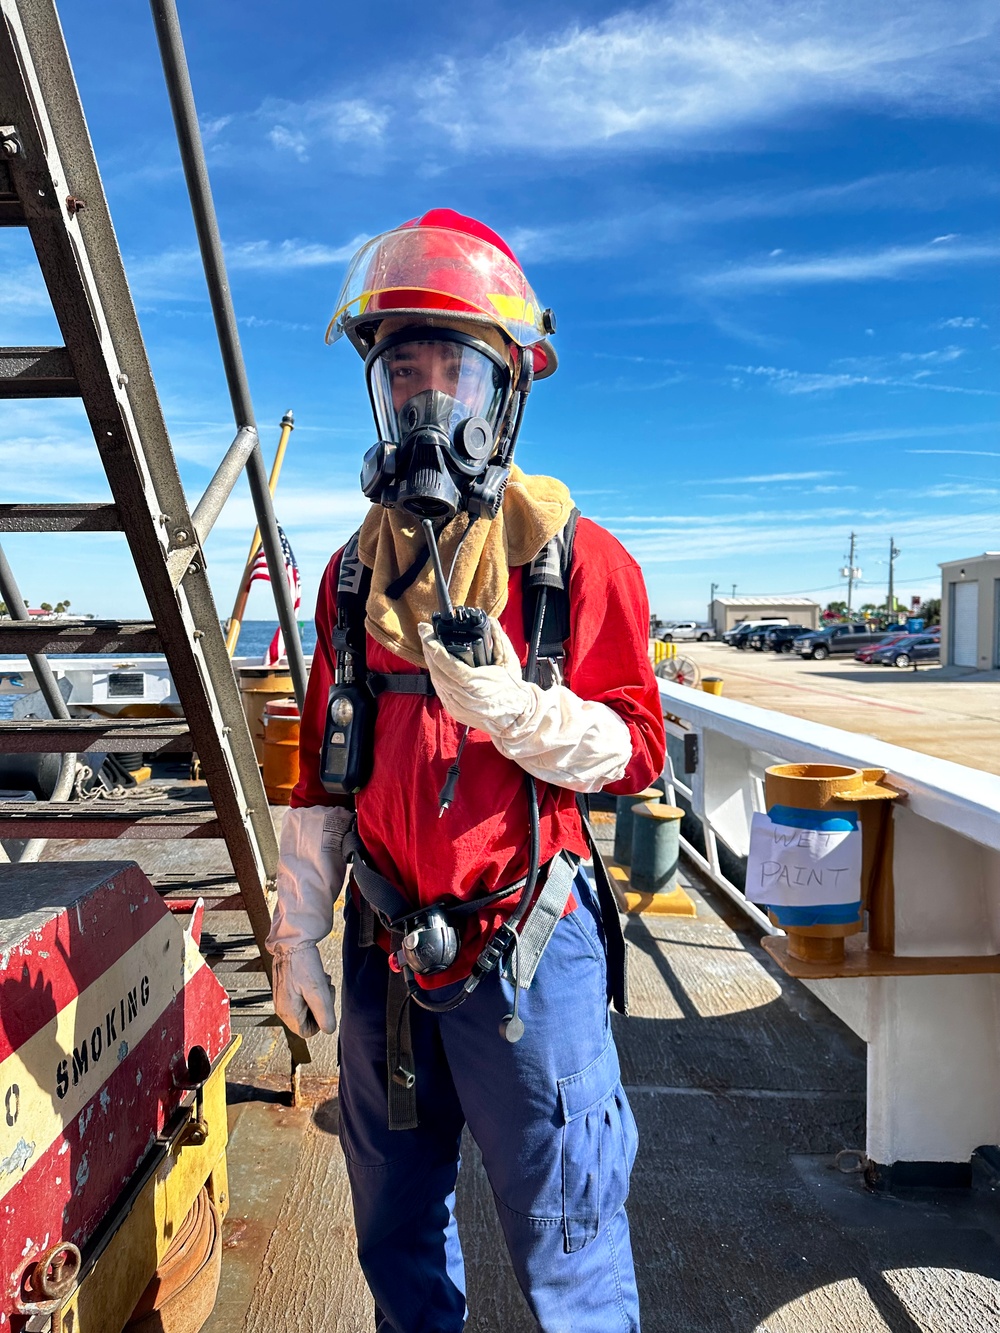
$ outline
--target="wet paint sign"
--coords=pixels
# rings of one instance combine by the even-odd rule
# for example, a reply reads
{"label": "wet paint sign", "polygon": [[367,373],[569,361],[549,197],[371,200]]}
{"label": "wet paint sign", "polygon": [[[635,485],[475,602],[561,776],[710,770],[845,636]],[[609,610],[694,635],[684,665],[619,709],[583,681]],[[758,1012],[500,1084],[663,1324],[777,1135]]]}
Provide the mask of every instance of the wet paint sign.
{"label": "wet paint sign", "polygon": [[831,815],[826,812],[775,807],[768,813],[754,813],[752,820],[745,894],[749,900],[770,906],[794,907],[857,903],[861,899],[862,835],[854,812]]}

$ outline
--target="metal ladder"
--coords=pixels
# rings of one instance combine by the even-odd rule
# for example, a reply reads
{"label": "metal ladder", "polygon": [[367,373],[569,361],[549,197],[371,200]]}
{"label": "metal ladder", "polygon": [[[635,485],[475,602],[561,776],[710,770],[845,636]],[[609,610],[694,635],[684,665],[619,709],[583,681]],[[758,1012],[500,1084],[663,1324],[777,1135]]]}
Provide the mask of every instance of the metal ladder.
{"label": "metal ladder", "polygon": [[[43,721],[0,721],[0,753],[164,752],[197,750],[211,799],[128,799],[93,802],[0,803],[0,836],[7,838],[224,838],[268,979],[272,963],[265,947],[277,861],[274,827],[207,575],[203,542],[246,465],[299,703],[306,675],[229,296],[173,0],[153,5],[237,423],[236,437],[199,504],[191,511],[181,484],[53,0],[0,0],[0,225],[27,227],[66,346],[0,349],[0,398],[81,397],[115,503],[111,504],[0,504],[0,532],[123,532],[151,610],[151,621],[29,621],[12,570],[0,550],[0,593],[15,619],[0,622],[0,654],[28,654],[53,717]],[[164,652],[183,708],[183,721],[166,719],[70,719],[45,654]],[[311,1058],[302,1039],[287,1031],[293,1069]]]}

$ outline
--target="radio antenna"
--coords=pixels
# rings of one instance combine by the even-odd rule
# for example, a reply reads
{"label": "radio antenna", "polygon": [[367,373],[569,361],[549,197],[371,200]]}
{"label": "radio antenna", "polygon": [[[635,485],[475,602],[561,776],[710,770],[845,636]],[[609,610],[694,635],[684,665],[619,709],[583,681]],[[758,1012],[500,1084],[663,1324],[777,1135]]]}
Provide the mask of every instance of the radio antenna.
{"label": "radio antenna", "polygon": [[454,617],[455,611],[444,574],[437,542],[432,522],[429,518],[421,519],[427,545],[433,565],[440,612],[444,616]]}

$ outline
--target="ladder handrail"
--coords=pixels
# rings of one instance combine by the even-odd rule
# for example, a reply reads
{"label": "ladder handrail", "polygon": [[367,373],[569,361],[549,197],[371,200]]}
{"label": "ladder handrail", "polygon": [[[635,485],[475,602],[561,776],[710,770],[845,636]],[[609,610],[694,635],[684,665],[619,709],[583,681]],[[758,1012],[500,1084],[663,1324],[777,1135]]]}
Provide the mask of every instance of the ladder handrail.
{"label": "ladder handrail", "polygon": [[[306,683],[305,661],[285,569],[285,563],[259,440],[207,167],[175,0],[151,0],[151,7],[204,269],[238,434],[230,453],[246,429],[254,431],[254,441],[245,464],[295,693],[300,709],[304,706]],[[203,497],[203,505],[219,476],[218,472]]]}
{"label": "ladder handrail", "polygon": [[[50,664],[44,655],[29,654],[28,659],[40,691],[53,719],[64,721],[70,720],[69,709],[60,691]],[[30,618],[15,577],[1,545],[0,548],[0,592],[12,620],[26,620]],[[60,767],[50,800],[65,801],[71,795],[76,777],[77,757],[76,752],[64,752],[60,758]],[[35,863],[39,860],[47,840],[32,838],[21,850],[18,860],[19,864]],[[9,856],[0,844],[0,862],[9,862]]]}
{"label": "ladder handrail", "polygon": [[258,444],[257,430],[252,427],[241,427],[191,515],[199,543],[204,543],[241,475],[250,454]]}

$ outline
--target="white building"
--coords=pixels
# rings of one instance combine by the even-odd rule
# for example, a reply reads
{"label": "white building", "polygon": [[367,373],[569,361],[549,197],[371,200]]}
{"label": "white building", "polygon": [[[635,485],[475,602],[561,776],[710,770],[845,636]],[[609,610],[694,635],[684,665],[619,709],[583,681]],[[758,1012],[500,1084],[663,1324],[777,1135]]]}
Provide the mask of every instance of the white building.
{"label": "white building", "polygon": [[791,624],[799,624],[808,629],[819,628],[821,609],[820,605],[812,599],[774,596],[746,597],[718,596],[709,605],[709,618],[719,636],[743,621],[784,618]]}
{"label": "white building", "polygon": [[1000,668],[1000,552],[988,552],[967,559],[942,563],[941,616],[942,659],[945,664],[987,670]]}

